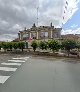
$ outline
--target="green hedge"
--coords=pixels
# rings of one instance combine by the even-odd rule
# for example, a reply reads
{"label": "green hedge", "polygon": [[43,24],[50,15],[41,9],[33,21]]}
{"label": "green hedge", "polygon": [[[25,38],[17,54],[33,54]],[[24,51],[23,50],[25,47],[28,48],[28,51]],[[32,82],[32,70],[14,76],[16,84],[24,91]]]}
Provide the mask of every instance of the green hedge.
{"label": "green hedge", "polygon": [[25,47],[28,48],[28,42],[1,42],[0,45],[0,49],[3,48],[5,50],[11,50],[12,52],[12,49],[16,49],[15,50],[19,48],[20,49],[22,49],[22,52]]}
{"label": "green hedge", "polygon": [[38,41],[33,41],[31,45],[33,47],[33,51],[35,49],[36,50],[38,48],[44,50],[45,48],[45,50],[49,49],[53,51],[53,52],[58,51],[60,50],[58,49],[63,49],[67,51],[70,51],[72,49],[76,49],[74,48],[80,49],[80,42],[76,41],[78,42],[71,40],[65,40],[61,41],[55,40],[48,40],[50,41],[45,42],[47,41],[43,41],[37,42]]}

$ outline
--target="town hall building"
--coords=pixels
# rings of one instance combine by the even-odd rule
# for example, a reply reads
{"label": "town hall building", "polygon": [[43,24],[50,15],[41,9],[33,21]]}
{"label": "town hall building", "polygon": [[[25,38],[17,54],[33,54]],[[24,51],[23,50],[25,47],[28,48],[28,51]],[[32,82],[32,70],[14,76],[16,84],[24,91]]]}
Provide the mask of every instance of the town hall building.
{"label": "town hall building", "polygon": [[50,26],[42,26],[36,27],[35,22],[32,27],[33,28],[27,29],[26,28],[22,31],[19,31],[18,36],[20,41],[25,41],[32,40],[36,39],[34,40],[43,40],[56,39],[60,39],[61,37],[61,32],[62,28],[55,28],[52,24],[51,22]]}

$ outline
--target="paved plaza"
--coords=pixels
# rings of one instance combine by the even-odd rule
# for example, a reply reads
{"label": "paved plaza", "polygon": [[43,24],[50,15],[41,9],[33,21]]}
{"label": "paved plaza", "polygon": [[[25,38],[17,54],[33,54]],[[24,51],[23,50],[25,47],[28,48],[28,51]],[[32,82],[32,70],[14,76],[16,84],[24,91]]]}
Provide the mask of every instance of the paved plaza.
{"label": "paved plaza", "polygon": [[57,58],[51,58],[39,57],[35,57],[24,55],[26,56],[16,55],[12,55],[8,57],[8,55],[3,55],[5,56],[1,57],[0,66],[0,92],[80,92],[80,65],[79,60],[73,59]]}

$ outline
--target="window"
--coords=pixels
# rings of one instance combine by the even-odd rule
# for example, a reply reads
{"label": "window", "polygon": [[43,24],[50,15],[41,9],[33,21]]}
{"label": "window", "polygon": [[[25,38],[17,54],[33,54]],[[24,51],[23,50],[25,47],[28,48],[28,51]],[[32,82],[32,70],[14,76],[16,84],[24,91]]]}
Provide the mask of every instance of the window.
{"label": "window", "polygon": [[45,37],[48,37],[48,32],[45,32]]}
{"label": "window", "polygon": [[58,38],[58,34],[57,33],[53,33],[53,38]]}
{"label": "window", "polygon": [[28,40],[29,38],[29,34],[24,34],[23,36],[23,40]]}
{"label": "window", "polygon": [[48,32],[41,32],[41,37],[44,38],[48,38]]}
{"label": "window", "polygon": [[33,39],[36,39],[36,33],[32,33],[31,36]]}

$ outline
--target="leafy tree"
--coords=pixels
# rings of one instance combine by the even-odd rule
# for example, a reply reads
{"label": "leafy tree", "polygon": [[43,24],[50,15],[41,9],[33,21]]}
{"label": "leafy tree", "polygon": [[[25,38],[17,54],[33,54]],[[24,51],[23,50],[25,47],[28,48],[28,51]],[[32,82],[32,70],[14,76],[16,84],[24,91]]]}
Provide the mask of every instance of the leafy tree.
{"label": "leafy tree", "polygon": [[13,44],[12,42],[11,42],[7,42],[7,49],[10,49],[12,52]]}
{"label": "leafy tree", "polygon": [[18,45],[21,50],[22,48],[22,53],[25,46],[25,42],[19,42]]}
{"label": "leafy tree", "polygon": [[66,50],[67,50],[68,54],[69,57],[70,50],[71,50],[77,47],[77,45],[75,41],[71,40],[64,40],[62,43],[63,48]]}
{"label": "leafy tree", "polygon": [[31,43],[31,48],[32,46],[35,53],[36,48],[37,50],[38,45],[36,41],[34,41]]}
{"label": "leafy tree", "polygon": [[80,42],[75,43],[78,45],[76,46],[79,52],[80,48]]}
{"label": "leafy tree", "polygon": [[16,50],[19,46],[18,47],[18,42],[13,42],[13,48]]}
{"label": "leafy tree", "polygon": [[6,52],[6,49],[8,49],[7,43],[6,42],[2,42],[2,47]]}
{"label": "leafy tree", "polygon": [[49,49],[53,51],[54,52],[59,50],[60,49],[60,45],[58,41],[54,40],[50,40],[49,42],[48,40],[48,45]]}
{"label": "leafy tree", "polygon": [[43,50],[45,49],[46,51],[48,47],[48,43],[44,41],[41,41],[39,44],[39,48]]}

